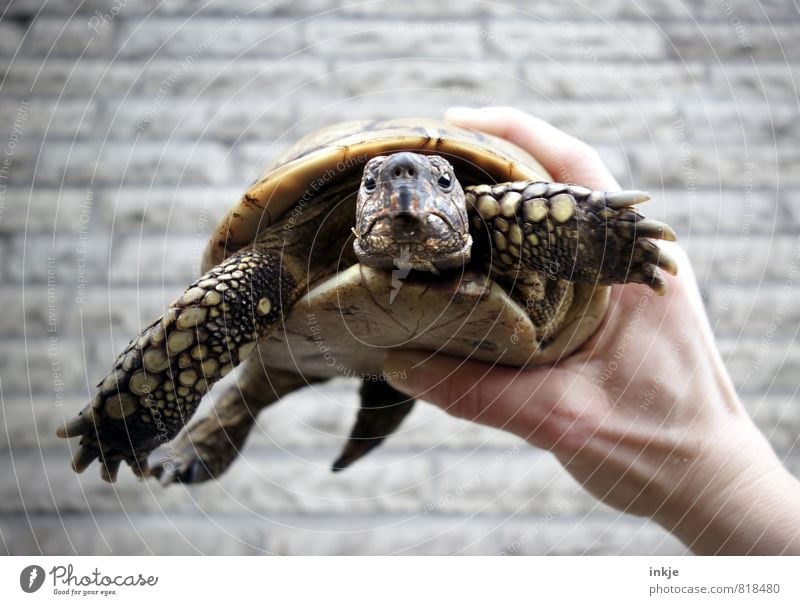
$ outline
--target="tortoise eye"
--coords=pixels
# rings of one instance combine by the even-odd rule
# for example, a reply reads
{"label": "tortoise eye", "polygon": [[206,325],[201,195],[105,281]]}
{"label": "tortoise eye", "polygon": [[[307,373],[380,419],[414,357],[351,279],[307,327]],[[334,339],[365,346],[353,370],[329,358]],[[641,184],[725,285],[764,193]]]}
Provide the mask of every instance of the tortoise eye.
{"label": "tortoise eye", "polygon": [[375,178],[371,175],[367,175],[364,179],[363,183],[363,187],[365,191],[369,193],[374,191],[376,188],[376,182]]}
{"label": "tortoise eye", "polygon": [[453,181],[452,177],[448,173],[444,173],[439,176],[437,183],[444,190],[448,190],[452,187]]}

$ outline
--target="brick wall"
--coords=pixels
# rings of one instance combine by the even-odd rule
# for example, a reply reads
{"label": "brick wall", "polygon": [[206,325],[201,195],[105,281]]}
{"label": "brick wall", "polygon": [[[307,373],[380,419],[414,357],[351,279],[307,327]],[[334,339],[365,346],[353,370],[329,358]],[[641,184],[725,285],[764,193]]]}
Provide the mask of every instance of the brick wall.
{"label": "brick wall", "polygon": [[124,1],[86,0],[77,8],[68,0],[2,2],[0,114],[0,272],[0,389],[5,437],[0,439],[0,550],[16,554],[265,553],[683,553],[682,545],[654,525],[618,513],[590,499],[549,455],[525,446],[509,435],[449,418],[431,406],[419,405],[397,436],[349,472],[333,476],[327,471],[350,426],[357,405],[353,384],[341,379],[317,390],[301,392],[264,413],[239,465],[219,482],[190,489],[138,482],[126,471],[114,487],[100,482],[96,467],[79,477],[67,470],[68,446],[53,436],[57,423],[84,404],[88,392],[132,334],[176,297],[197,272],[200,253],[213,224],[271,156],[303,133],[339,119],[440,115],[449,104],[511,104],[530,111],[595,144],[623,186],[649,189],[654,197],[647,213],[673,224],[692,260],[725,359],[751,413],[794,473],[800,472],[800,407],[794,399],[800,367],[800,346],[796,341],[800,302],[797,279],[800,172],[797,82],[800,62],[797,9],[786,0],[608,0],[593,3],[536,1],[495,3],[464,1],[351,2],[345,9],[325,0],[256,2]]}

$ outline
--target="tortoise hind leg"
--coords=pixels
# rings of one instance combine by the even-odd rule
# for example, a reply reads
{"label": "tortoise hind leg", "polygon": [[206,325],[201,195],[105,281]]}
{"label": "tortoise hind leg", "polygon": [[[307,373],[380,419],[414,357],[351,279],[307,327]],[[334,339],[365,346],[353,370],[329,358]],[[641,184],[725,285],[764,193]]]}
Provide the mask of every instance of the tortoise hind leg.
{"label": "tortoise hind leg", "polygon": [[164,455],[151,465],[151,472],[165,485],[175,482],[184,483],[199,483],[218,477],[227,470],[240,453],[260,411],[290,393],[307,385],[309,381],[297,373],[270,368],[264,368],[256,351],[245,363],[242,376],[217,398],[214,408],[210,413],[184,430],[173,443],[168,446]]}
{"label": "tortoise hind leg", "polygon": [[341,471],[376,447],[397,428],[413,407],[415,400],[409,398],[392,387],[384,381],[364,379],[360,391],[361,407],[347,444],[342,453],[332,466],[332,472]]}

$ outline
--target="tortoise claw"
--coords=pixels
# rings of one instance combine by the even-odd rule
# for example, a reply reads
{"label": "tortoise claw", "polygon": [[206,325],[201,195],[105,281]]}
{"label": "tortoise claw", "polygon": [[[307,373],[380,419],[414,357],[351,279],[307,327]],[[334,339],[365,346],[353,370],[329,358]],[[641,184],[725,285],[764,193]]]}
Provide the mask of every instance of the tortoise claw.
{"label": "tortoise claw", "polygon": [[93,416],[93,409],[87,408],[71,419],[65,422],[63,426],[57,429],[57,436],[61,438],[69,438],[87,435],[94,429]]}
{"label": "tortoise claw", "polygon": [[664,240],[667,241],[677,241],[677,236],[670,226],[657,220],[644,218],[635,222],[635,231],[637,236]]}
{"label": "tortoise claw", "polygon": [[151,471],[148,462],[147,457],[141,459],[137,459],[127,460],[128,464],[132,471],[135,476],[140,479],[143,479],[151,475]]}
{"label": "tortoise claw", "polygon": [[667,290],[667,283],[659,273],[655,265],[642,262],[639,266],[632,270],[628,275],[628,281],[630,282],[643,284],[649,286],[654,292],[660,296],[665,294]]}
{"label": "tortoise claw", "polygon": [[112,460],[103,460],[102,462],[100,471],[102,480],[111,483],[116,482],[119,470],[122,460],[120,459],[116,459]]}
{"label": "tortoise claw", "polygon": [[79,447],[72,460],[72,468],[77,473],[83,473],[93,461],[99,457],[100,452],[89,444],[84,444]]}
{"label": "tortoise claw", "polygon": [[646,239],[636,241],[636,260],[640,263],[653,265],[662,269],[673,276],[677,274],[678,269],[677,264],[673,258],[666,252],[659,247],[655,242]]}
{"label": "tortoise claw", "polygon": [[638,190],[630,190],[624,191],[609,192],[605,193],[605,204],[612,209],[620,209],[632,206],[650,200],[650,196],[647,192]]}

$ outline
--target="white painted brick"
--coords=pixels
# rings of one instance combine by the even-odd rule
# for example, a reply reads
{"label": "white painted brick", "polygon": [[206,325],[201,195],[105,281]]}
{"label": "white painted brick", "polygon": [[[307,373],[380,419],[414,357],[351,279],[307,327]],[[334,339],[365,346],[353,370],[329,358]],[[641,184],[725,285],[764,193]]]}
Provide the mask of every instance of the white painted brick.
{"label": "white painted brick", "polygon": [[76,65],[75,60],[55,58],[45,61],[41,58],[16,60],[12,65],[4,65],[0,67],[4,76],[4,89],[8,94],[27,95],[32,91],[37,94],[77,96],[85,96],[87,92],[94,90],[101,80],[103,72],[108,64],[101,60],[91,60],[81,61]]}
{"label": "white painted brick", "polygon": [[709,295],[706,305],[715,332],[721,336],[747,336],[760,338],[769,332],[778,330],[784,332],[800,323],[800,290],[796,287],[785,287],[777,282],[750,287],[722,284],[709,287]]}
{"label": "white painted brick", "polygon": [[800,172],[796,168],[798,164],[798,151],[785,144],[780,145],[752,144],[747,147],[748,156],[739,146],[684,142],[676,144],[666,141],[662,144],[654,141],[650,144],[629,144],[625,148],[634,172],[648,186],[722,187],[726,188],[742,186],[747,164],[753,164],[749,172],[750,184],[755,187],[773,187],[778,179],[784,185],[797,185],[800,181]]}
{"label": "white painted brick", "polygon": [[120,25],[119,38],[121,42],[120,55],[124,57],[146,58],[172,56],[180,60],[193,61],[202,56],[214,57],[221,56],[235,57],[243,53],[250,55],[270,55],[282,58],[303,48],[302,28],[291,20],[275,19],[264,20],[236,15],[229,19],[200,17],[175,19],[169,18],[138,20],[124,20]]}
{"label": "white painted brick", "polygon": [[84,263],[85,275],[89,284],[104,281],[107,255],[107,240],[103,234],[89,232],[85,247],[79,248],[80,240],[76,234],[68,238],[55,238],[45,235],[14,236],[9,242],[9,254],[5,256],[6,274],[12,281],[41,284],[43,288],[30,290],[29,295],[45,298],[47,294],[45,286],[48,281],[48,271],[53,272],[56,298],[65,303],[74,299],[77,284],[76,279],[80,270],[79,261]]}
{"label": "white painted brick", "polygon": [[503,95],[511,95],[519,91],[519,82],[515,71],[511,63],[489,62],[472,63],[448,61],[401,59],[389,61],[377,61],[364,64],[353,64],[345,62],[335,62],[334,71],[337,87],[343,94],[353,96],[400,93],[407,94],[420,89],[446,92],[457,97],[458,91],[491,97],[505,98],[498,94],[498,90],[504,90]]}
{"label": "white painted brick", "polygon": [[217,96],[227,98],[234,94],[271,99],[288,95],[304,96],[319,93],[321,89],[320,82],[315,80],[323,73],[323,64],[303,57],[295,61],[244,58],[235,61],[202,57],[183,70],[176,59],[155,59],[142,68],[138,61],[121,63],[109,75],[109,84],[114,91],[130,90],[132,94],[147,96],[154,95],[161,86],[169,97],[182,95],[210,97]]}
{"label": "white painted brick", "polygon": [[177,555],[222,554],[235,555],[268,554],[264,548],[265,530],[251,519],[245,522],[225,516],[211,519],[205,516],[174,519],[152,515],[127,517],[121,514],[86,516],[56,516],[51,514],[34,516],[29,523],[22,517],[8,517],[0,520],[0,527],[13,555],[36,555],[44,553],[55,555]]}
{"label": "white painted brick", "polygon": [[76,233],[91,215],[81,209],[87,199],[87,191],[79,189],[20,189],[6,189],[4,197],[5,208],[0,216],[0,233],[51,233],[55,232],[66,233]]}
{"label": "white painted brick", "polygon": [[427,19],[431,19],[428,24],[433,25],[445,18],[452,21],[460,21],[467,17],[478,17],[511,16],[515,14],[515,2],[511,0],[487,3],[481,2],[464,2],[457,0],[441,0],[435,3],[424,0],[407,0],[401,3],[385,0],[377,2],[354,3],[345,5],[340,8],[342,14],[361,17],[378,18],[386,20],[397,18],[407,19],[411,22],[423,22]]}
{"label": "white painted brick", "polygon": [[709,59],[717,63],[722,56],[725,60],[748,59],[773,59],[780,60],[788,56],[795,56],[800,48],[796,34],[796,25],[770,23],[766,25],[741,22],[739,24],[723,23],[680,23],[663,25],[663,30],[679,60]]}
{"label": "white painted brick", "polygon": [[270,552],[280,555],[342,555],[347,554],[370,555],[468,555],[491,554],[497,551],[499,546],[497,522],[493,519],[454,517],[432,520],[409,516],[348,517],[333,518],[304,517],[286,526],[275,526],[268,531],[267,547]]}
{"label": "white painted brick", "polygon": [[106,107],[106,119],[109,125],[111,137],[130,140],[140,136],[151,138],[172,138],[196,140],[206,140],[211,139],[229,142],[245,139],[263,141],[282,136],[294,123],[294,104],[288,100],[240,97],[231,89],[231,94],[224,99],[206,99],[202,97],[187,98],[179,97],[154,105],[151,98],[137,97]]}
{"label": "white painted brick", "polygon": [[22,26],[7,19],[0,23],[0,53],[3,57],[10,58],[20,51],[25,30]]}
{"label": "white painted brick", "polygon": [[183,290],[183,284],[166,286],[103,287],[88,288],[81,303],[68,305],[64,311],[63,334],[71,336],[78,336],[82,320],[84,326],[90,327],[94,334],[105,334],[110,331],[117,337],[130,339],[157,318],[161,316],[169,305]]}
{"label": "white painted brick", "polygon": [[[18,512],[41,513],[55,509],[64,514],[115,513],[123,507],[131,514],[161,511],[188,514],[272,514],[279,513],[312,514],[361,514],[403,512],[415,512],[430,493],[430,460],[411,461],[376,454],[374,469],[354,468],[342,473],[331,473],[328,461],[308,460],[274,452],[270,455],[246,456],[218,481],[212,481],[188,488],[178,485],[165,488],[156,481],[141,482],[135,478],[128,468],[122,468],[117,482],[113,487],[101,480],[96,463],[81,475],[70,472],[69,461],[76,443],[63,442],[58,452],[42,456],[35,450],[15,450],[13,462],[15,473],[8,473],[0,482],[0,515]],[[7,453],[0,456],[5,467],[10,468],[12,461]],[[17,483],[17,477],[26,477],[24,483]]]}
{"label": "white painted brick", "polygon": [[343,120],[375,120],[401,118],[423,118],[442,119],[445,111],[448,107],[457,103],[460,88],[449,89],[399,90],[385,89],[377,89],[366,92],[366,96],[350,97],[346,94],[332,96],[327,104],[321,106],[317,99],[307,99],[299,105],[301,120],[297,121],[296,132],[287,133],[287,137],[307,133]]}
{"label": "white painted brick", "polygon": [[2,383],[4,395],[17,396],[33,393],[41,394],[45,401],[39,404],[56,408],[60,402],[59,393],[65,395],[76,392],[84,386],[83,369],[85,355],[90,357],[91,353],[80,340],[58,338],[57,343],[52,343],[44,337],[36,338],[5,340],[4,346],[0,351],[0,367],[2,367]]}
{"label": "white painted brick", "polygon": [[101,151],[99,145],[75,145],[64,143],[49,143],[43,150],[41,161],[35,175],[36,181],[39,185],[59,186],[62,182],[72,185],[86,185],[90,183],[111,184],[139,184],[187,182],[193,185],[208,183],[221,183],[229,178],[228,153],[224,145],[207,142],[192,143],[179,141],[157,142],[126,142],[105,143]]}
{"label": "white painted brick", "polygon": [[37,18],[33,23],[25,41],[23,48],[25,54],[55,57],[64,56],[71,56],[83,58],[106,56],[112,52],[112,38],[114,31],[114,24],[110,23],[105,27],[94,30],[89,28],[86,18],[77,17],[67,20],[60,18]]}
{"label": "white painted brick", "polygon": [[[797,399],[788,395],[777,396],[760,394],[751,396],[744,396],[743,401],[754,421],[770,442],[789,469],[797,475],[800,467],[797,462],[800,452],[800,416],[796,411]],[[786,456],[786,453],[794,450],[794,456]]]}
{"label": "white painted brick", "polygon": [[239,200],[244,188],[218,186],[212,184],[202,187],[187,183],[166,187],[144,187],[108,188],[98,192],[98,228],[113,229],[115,233],[142,232],[161,235],[170,234],[188,234],[201,238],[208,237],[227,211]]}
{"label": "white painted brick", "polygon": [[53,325],[58,335],[81,339],[88,332],[105,335],[110,331],[131,336],[163,313],[166,308],[183,290],[183,283],[165,287],[117,287],[110,289],[101,285],[94,287],[89,286],[81,293],[73,284],[63,283],[54,289],[54,304],[50,304],[47,286],[43,284],[27,284],[23,286],[9,286],[0,291],[0,306],[4,311],[0,316],[0,335],[25,338],[49,337]]}
{"label": "white painted brick", "polygon": [[110,276],[111,283],[117,285],[127,285],[176,283],[188,285],[200,275],[200,259],[208,238],[187,235],[170,237],[148,236],[130,236],[115,238],[111,252],[111,259],[113,270]]}
{"label": "white painted brick", "polygon": [[689,554],[688,549],[675,538],[655,524],[619,514],[584,518],[575,520],[552,520],[547,515],[526,519],[515,519],[505,527],[501,538],[503,542],[502,551],[509,554],[526,555],[651,555],[668,556]]}
{"label": "white painted brick", "polygon": [[267,519],[254,516],[205,515],[170,518],[147,515],[98,515],[94,518],[75,516],[62,517],[35,515],[29,524],[10,516],[0,520],[0,529],[13,555],[31,555],[43,552],[56,555],[89,554],[159,555],[198,554],[316,554],[320,555],[431,554],[492,554],[500,548],[494,522],[480,519],[450,519],[435,523],[421,523],[417,520],[392,515],[368,517],[363,522],[356,517],[271,516]]}
{"label": "white painted brick", "polygon": [[[781,0],[761,0],[754,2],[747,0],[727,0],[723,3],[717,0],[687,0],[686,4],[690,14],[697,18],[731,22],[738,18],[741,21],[749,20],[762,21],[766,19],[777,19],[796,20],[798,16],[797,8],[792,3]],[[676,2],[681,0],[672,0]]]}
{"label": "white painted brick", "polygon": [[794,444],[792,450],[787,454],[784,452],[778,452],[785,467],[796,477],[800,480],[800,450],[798,450],[798,441],[795,436]]}
{"label": "white painted brick", "polygon": [[425,57],[430,59],[445,58],[464,60],[477,59],[481,54],[481,29],[476,24],[456,22],[439,24],[401,21],[395,22],[384,20],[315,19],[307,24],[307,38],[312,53],[327,57],[355,57],[359,59],[376,60],[391,58]]}
{"label": "white painted brick", "polygon": [[787,219],[790,223],[790,229],[797,233],[797,227],[800,222],[800,189],[792,188],[782,188],[782,189],[779,195],[783,206],[787,213]]}
{"label": "white painted brick", "polygon": [[620,143],[624,145],[642,140],[675,141],[677,137],[671,113],[671,104],[656,100],[632,101],[584,100],[553,100],[549,103],[535,103],[528,100],[520,99],[512,104],[545,120],[576,137],[591,143]]}
{"label": "white painted brick", "polygon": [[683,242],[683,246],[693,266],[698,282],[702,284],[707,281],[713,283],[727,285],[757,284],[764,281],[783,281],[790,275],[792,258],[797,246],[796,238],[785,236],[768,237],[752,235],[747,237],[735,238],[721,238],[699,237]]}
{"label": "white painted brick", "polygon": [[780,393],[791,392],[797,388],[797,377],[800,372],[800,345],[792,340],[765,337],[761,339],[736,340],[720,339],[718,343],[725,363],[737,389],[747,393],[764,393],[774,390]]}
{"label": "white painted brick", "polygon": [[260,59],[243,59],[232,62],[228,59],[214,59],[202,57],[183,69],[176,59],[156,59],[144,65],[139,61],[116,61],[112,70],[108,68],[108,61],[87,59],[75,64],[74,60],[54,59],[45,62],[35,59],[20,60],[11,67],[1,68],[0,74],[5,73],[4,90],[11,94],[27,95],[32,86],[35,94],[81,96],[100,87],[111,96],[120,96],[127,93],[154,97],[159,87],[164,87],[164,96],[189,95],[229,95],[233,92],[270,98],[283,95],[301,88],[304,95],[319,92],[318,78],[322,66],[320,62],[303,59],[291,62]]}
{"label": "white painted brick", "polygon": [[[98,102],[94,100],[70,99],[43,99],[34,97],[30,100],[25,112],[26,118],[22,125],[23,136],[32,138],[36,134],[38,138],[45,135],[56,138],[66,138],[81,137],[93,134],[98,114]],[[6,125],[13,123],[24,99],[20,98],[15,99],[6,97],[0,101],[0,120]]]}
{"label": "white painted brick", "polygon": [[785,98],[791,102],[795,100],[797,92],[797,83],[800,79],[800,70],[795,63],[759,61],[754,65],[750,61],[730,63],[716,63],[709,71],[713,93],[720,98],[774,100]]}
{"label": "white painted brick", "polygon": [[740,147],[754,143],[774,143],[775,141],[797,139],[800,135],[796,106],[778,101],[772,102],[755,102],[746,100],[741,102],[731,102],[717,101],[712,104],[694,102],[681,105],[681,113],[685,120],[687,136],[694,140],[708,140],[721,144],[731,144]]}
{"label": "white painted brick", "polygon": [[269,513],[332,514],[364,514],[394,512],[413,513],[419,509],[419,502],[429,499],[431,491],[431,457],[412,458],[375,452],[361,463],[340,473],[332,473],[330,467],[335,452],[322,450],[312,455],[300,455],[296,452],[266,456],[253,453],[246,455],[217,483],[210,483],[191,490],[193,499],[202,511],[238,513],[248,510]]}
{"label": "white painted brick", "polygon": [[511,514],[534,514],[559,509],[561,514],[579,515],[595,511],[610,511],[611,509],[599,503],[579,486],[561,466],[553,456],[521,443],[505,450],[493,450],[484,449],[444,454],[437,457],[437,489],[432,501],[425,504],[423,511],[427,514],[437,514],[466,513],[476,511],[490,511]]}
{"label": "white painted brick", "polygon": [[[5,377],[3,374],[4,386],[4,394],[3,405],[6,421],[2,437],[0,437],[0,457],[13,455],[15,460],[25,461],[29,458],[38,458],[42,450],[57,450],[62,457],[66,442],[56,436],[56,430],[68,419],[73,417],[88,402],[88,398],[80,395],[67,395],[59,402],[54,402],[48,393],[32,394],[12,396],[5,392]],[[12,481],[13,477],[6,477],[3,481]]]}
{"label": "white painted brick", "polygon": [[778,233],[790,233],[794,230],[792,218],[786,208],[771,191],[748,191],[743,185],[740,189],[700,190],[693,193],[680,189],[650,189],[651,199],[640,210],[649,217],[667,222],[676,232],[682,242],[690,241],[697,236],[710,236],[733,241],[748,234],[772,235]]}
{"label": "white painted brick", "polygon": [[[139,0],[135,2],[127,2],[117,18],[123,19],[138,16],[152,15],[156,17],[175,15],[183,15],[190,16],[195,14],[205,16],[246,14],[284,16],[300,16],[313,15],[332,8],[330,0],[306,0],[302,3],[291,0],[272,0],[255,4],[247,0],[213,0],[199,5],[193,0],[173,0],[169,2],[158,0]],[[42,11],[47,15],[70,15],[77,11],[81,15],[85,15],[86,21],[97,10],[110,15],[112,7],[116,4],[116,0],[83,0],[78,6],[70,0],[49,0]],[[38,12],[42,6],[37,0],[15,0],[8,9],[8,14],[13,16],[32,15]]]}
{"label": "white painted brick", "polygon": [[108,8],[113,4],[113,0],[86,0],[76,7],[74,3],[69,0],[52,0],[43,5],[35,0],[17,0],[8,4],[8,16],[32,16],[36,14],[41,10],[43,15],[72,15],[77,9],[83,13],[91,13],[95,10],[104,10]]}
{"label": "white painted brick", "polygon": [[[23,306],[23,289],[19,287],[7,286],[0,290],[0,307],[6,311],[0,314],[0,334],[7,336],[22,336],[29,325],[46,326],[47,318],[47,305],[43,305],[39,299],[28,294],[26,302]],[[55,308],[61,311],[61,306]]]}
{"label": "white painted brick", "polygon": [[549,60],[561,59],[578,60],[590,63],[612,60],[625,60],[644,61],[664,59],[668,51],[663,36],[654,24],[622,22],[611,23],[594,20],[590,22],[567,19],[554,23],[516,20],[498,20],[490,24],[486,38],[488,56],[509,59],[521,59]]}
{"label": "white painted brick", "polygon": [[544,102],[552,102],[552,98],[603,99],[615,98],[630,99],[663,98],[667,100],[688,97],[702,98],[707,94],[706,77],[707,68],[700,63],[689,61],[683,64],[659,61],[605,62],[601,65],[593,65],[585,61],[549,62],[544,59],[540,61],[529,61],[522,64],[523,78],[526,84],[524,94],[529,97],[533,95],[540,96]]}
{"label": "white painted brick", "polygon": [[232,154],[235,159],[233,164],[234,180],[240,184],[239,188],[240,192],[244,191],[264,174],[266,166],[271,162],[273,158],[279,155],[302,135],[298,133],[273,141],[256,142],[241,141],[232,146]]}

